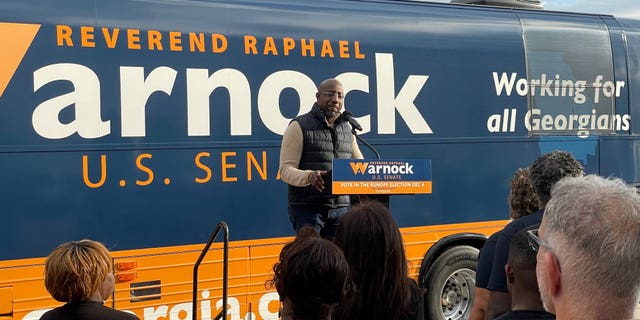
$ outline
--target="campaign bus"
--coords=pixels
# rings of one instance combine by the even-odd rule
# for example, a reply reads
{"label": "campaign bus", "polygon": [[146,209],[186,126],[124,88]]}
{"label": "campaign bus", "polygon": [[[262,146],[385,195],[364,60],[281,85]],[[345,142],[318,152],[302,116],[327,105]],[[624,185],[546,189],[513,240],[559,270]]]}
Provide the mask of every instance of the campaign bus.
{"label": "campaign bus", "polygon": [[[357,134],[375,149],[360,145],[366,159],[403,159],[429,162],[430,193],[390,195],[389,207],[402,231],[412,276],[428,291],[424,301],[430,319],[466,319],[472,306],[477,254],[487,237],[507,223],[509,185],[514,172],[548,151],[568,150],[585,166],[585,172],[621,178],[631,184],[639,183],[640,22],[606,15],[582,14],[532,9],[405,1],[171,0],[25,0],[0,2],[0,193],[3,230],[0,234],[0,319],[33,320],[61,303],[52,299],[43,285],[44,260],[50,251],[63,242],[88,238],[104,243],[112,253],[116,286],[106,305],[137,314],[140,319],[211,319],[222,310],[223,284],[228,280],[227,319],[277,319],[280,302],[275,289],[265,286],[282,246],[295,235],[287,214],[287,186],[278,175],[281,136],[291,119],[310,110],[320,81],[336,77],[345,86],[344,106],[364,129]],[[229,226],[228,278],[223,276],[223,246],[218,238],[204,258],[197,279],[193,279],[194,265],[213,231],[221,220]],[[195,310],[192,295],[194,280],[197,284]]]}

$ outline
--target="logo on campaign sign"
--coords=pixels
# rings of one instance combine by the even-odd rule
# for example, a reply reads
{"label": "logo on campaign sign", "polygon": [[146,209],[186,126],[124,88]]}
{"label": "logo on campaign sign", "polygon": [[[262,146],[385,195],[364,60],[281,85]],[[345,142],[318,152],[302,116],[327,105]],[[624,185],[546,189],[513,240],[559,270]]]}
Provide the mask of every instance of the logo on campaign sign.
{"label": "logo on campaign sign", "polygon": [[393,164],[371,164],[368,162],[349,162],[354,174],[413,174],[413,166],[409,162]]}
{"label": "logo on campaign sign", "polygon": [[389,160],[333,159],[332,186],[333,194],[427,194],[432,192],[431,169],[431,160]]}

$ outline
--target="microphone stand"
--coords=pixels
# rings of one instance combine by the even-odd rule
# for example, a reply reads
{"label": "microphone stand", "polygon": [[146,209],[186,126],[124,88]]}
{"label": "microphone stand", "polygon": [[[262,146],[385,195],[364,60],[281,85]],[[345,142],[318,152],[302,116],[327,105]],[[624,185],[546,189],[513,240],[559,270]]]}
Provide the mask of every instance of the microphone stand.
{"label": "microphone stand", "polygon": [[[390,195],[381,194],[377,195],[373,194],[367,195],[359,195],[354,199],[355,203],[359,203],[365,201],[368,199],[372,199],[378,201],[384,205],[385,207],[389,208],[390,204]],[[375,154],[377,159],[380,161],[381,157],[378,151],[370,144],[358,135],[354,126],[352,125],[352,132],[358,141],[362,142],[364,144]]]}
{"label": "microphone stand", "polygon": [[356,139],[364,144],[375,154],[377,159],[380,160],[381,158],[380,154],[379,154],[375,148],[357,134],[357,132],[354,126],[352,124],[352,131],[351,129],[352,134],[356,137]]}

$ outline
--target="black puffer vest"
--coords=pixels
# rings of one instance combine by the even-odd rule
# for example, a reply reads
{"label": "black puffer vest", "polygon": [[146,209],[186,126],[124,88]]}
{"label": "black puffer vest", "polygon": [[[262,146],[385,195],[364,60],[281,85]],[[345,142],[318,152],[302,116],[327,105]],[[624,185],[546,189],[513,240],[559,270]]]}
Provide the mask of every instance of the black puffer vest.
{"label": "black puffer vest", "polygon": [[292,120],[298,122],[302,130],[303,136],[303,147],[299,169],[304,170],[328,170],[325,180],[325,189],[321,193],[311,186],[303,187],[297,187],[289,185],[289,203],[293,205],[326,205],[334,208],[350,205],[349,195],[331,195],[331,181],[332,159],[351,159],[353,138],[349,123],[341,118],[336,119],[333,128],[327,125],[324,115],[315,103],[311,111]]}

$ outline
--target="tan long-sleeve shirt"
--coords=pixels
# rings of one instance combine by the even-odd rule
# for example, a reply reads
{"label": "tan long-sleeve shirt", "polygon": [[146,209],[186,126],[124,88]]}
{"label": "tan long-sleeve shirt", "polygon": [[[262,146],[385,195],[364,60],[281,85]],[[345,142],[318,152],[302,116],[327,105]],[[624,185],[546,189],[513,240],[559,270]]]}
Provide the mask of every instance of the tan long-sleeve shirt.
{"label": "tan long-sleeve shirt", "polygon": [[[314,170],[303,170],[299,169],[299,166],[302,153],[304,140],[301,127],[297,121],[292,121],[285,131],[283,137],[281,146],[279,168],[282,181],[297,187],[309,186],[309,175]],[[352,159],[362,159],[363,157],[354,135],[352,146]]]}

